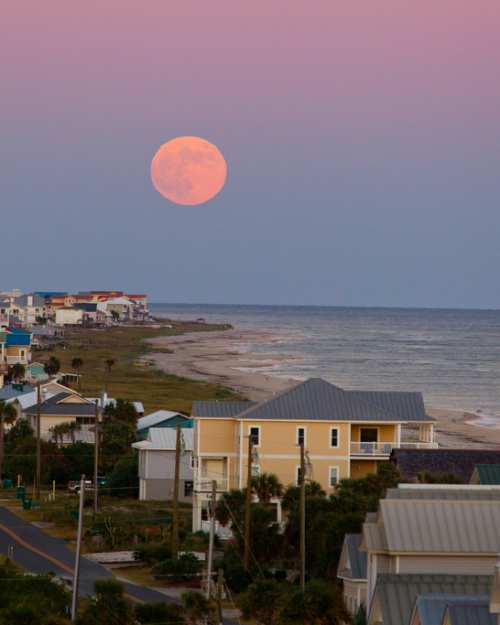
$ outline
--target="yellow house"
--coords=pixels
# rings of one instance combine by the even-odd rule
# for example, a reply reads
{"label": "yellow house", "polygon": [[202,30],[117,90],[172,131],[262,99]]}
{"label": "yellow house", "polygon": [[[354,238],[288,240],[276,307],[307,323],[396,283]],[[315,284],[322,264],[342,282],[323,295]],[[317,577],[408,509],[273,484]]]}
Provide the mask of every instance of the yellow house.
{"label": "yellow house", "polygon": [[[53,428],[58,425],[75,423],[79,430],[74,435],[76,440],[94,443],[94,429],[96,409],[95,403],[68,389],[68,391],[62,391],[43,400],[40,405],[40,414],[41,418],[40,425],[41,437],[48,440],[53,437]],[[25,415],[29,420],[31,426],[35,429],[39,406],[35,403],[23,411]],[[66,435],[63,439],[63,443],[71,443],[71,435]]]}
{"label": "yellow house", "polygon": [[377,463],[388,459],[393,448],[405,446],[435,447],[434,438],[433,419],[426,415],[422,395],[414,392],[392,392],[348,391],[320,379],[309,379],[261,403],[224,401],[197,401],[193,402],[194,436],[194,469],[193,530],[204,529],[212,481],[216,480],[218,493],[246,487],[248,468],[248,439],[253,437],[252,474],[274,473],[285,486],[298,483],[300,475],[300,444],[303,440],[307,456],[308,478],[318,482],[327,493],[332,492],[340,479],[364,476],[376,470]]}

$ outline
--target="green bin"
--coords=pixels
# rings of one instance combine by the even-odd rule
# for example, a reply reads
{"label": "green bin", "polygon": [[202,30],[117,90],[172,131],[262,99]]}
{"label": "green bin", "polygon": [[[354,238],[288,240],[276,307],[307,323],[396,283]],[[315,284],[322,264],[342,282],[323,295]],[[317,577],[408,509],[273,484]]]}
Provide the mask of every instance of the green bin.
{"label": "green bin", "polygon": [[24,510],[30,510],[32,506],[32,500],[27,498],[24,498],[22,501]]}
{"label": "green bin", "polygon": [[11,479],[7,479],[7,478],[3,480],[3,488],[6,489],[10,489],[13,487],[13,483]]}
{"label": "green bin", "polygon": [[24,499],[25,497],[25,487],[23,486],[20,486],[16,487],[16,498],[19,499]]}

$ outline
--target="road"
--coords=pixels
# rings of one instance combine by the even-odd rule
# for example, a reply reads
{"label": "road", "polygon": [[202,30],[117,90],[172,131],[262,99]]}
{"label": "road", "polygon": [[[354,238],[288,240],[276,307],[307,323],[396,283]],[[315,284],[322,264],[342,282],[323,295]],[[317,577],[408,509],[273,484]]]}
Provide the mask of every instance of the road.
{"label": "road", "polygon": [[[51,572],[60,577],[72,579],[74,566],[75,553],[68,548],[64,540],[49,535],[39,528],[25,521],[4,507],[0,507],[0,554],[9,555],[9,547],[13,546],[13,561],[27,571],[43,574]],[[104,567],[82,556],[80,570],[80,596],[89,596],[93,594],[95,580],[112,577],[112,573]],[[155,590],[122,581],[126,595],[136,602],[156,603],[161,602],[177,603],[177,601]]]}

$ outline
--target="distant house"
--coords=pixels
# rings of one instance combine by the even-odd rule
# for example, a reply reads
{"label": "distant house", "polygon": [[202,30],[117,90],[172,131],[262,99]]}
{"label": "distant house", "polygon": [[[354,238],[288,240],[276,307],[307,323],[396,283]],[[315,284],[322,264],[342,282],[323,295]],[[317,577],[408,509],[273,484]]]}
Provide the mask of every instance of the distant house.
{"label": "distant house", "polygon": [[362,538],[362,534],[346,534],[344,540],[337,571],[337,577],[342,580],[344,601],[347,608],[352,615],[356,614],[361,605],[366,606],[367,578],[367,554],[360,549]]}
{"label": "distant house", "polygon": [[139,440],[143,440],[147,438],[148,434],[150,428],[176,428],[177,424],[184,428],[193,428],[193,421],[185,415],[174,411],[163,410],[159,410],[150,414],[139,418],[137,424],[137,436]]}
{"label": "distant house", "polygon": [[[94,404],[94,406],[97,401],[101,408],[105,408],[109,406],[115,406],[117,399],[108,397],[106,392],[99,397],[87,397],[86,399]],[[139,419],[144,415],[144,407],[141,401],[131,401],[130,403],[132,404],[136,412]]]}
{"label": "distant house", "polygon": [[31,355],[32,333],[26,330],[11,325],[11,326],[0,328],[0,364],[9,366],[17,364],[28,365],[31,360]]}
{"label": "distant house", "polygon": [[[95,435],[93,428],[95,421],[95,404],[73,391],[57,393],[41,402],[40,408],[41,422],[40,426],[42,438],[48,440],[53,438],[53,428],[58,425],[75,423],[79,429],[75,434],[75,440],[79,440],[93,443]],[[30,425],[34,428],[36,424],[36,419],[38,412],[38,406],[35,398],[35,403],[23,411],[30,422]],[[63,439],[63,443],[69,443],[73,439],[69,436]]]}
{"label": "distant house", "polygon": [[82,317],[82,324],[86,326],[102,326],[106,325],[108,317],[105,312],[99,309],[97,302],[85,302],[81,303],[74,303],[74,309],[81,310],[83,314]]}
{"label": "distant house", "polygon": [[[139,499],[144,500],[171,500],[173,496],[175,472],[175,460],[177,433],[176,429],[166,427],[162,428],[149,428],[147,439],[137,442],[132,445],[139,453]],[[193,470],[192,466],[193,434],[193,429],[182,429],[182,452],[180,462],[180,478],[179,501],[191,502],[193,490]]]}
{"label": "distant house", "polygon": [[9,308],[10,315],[16,317],[24,325],[31,325],[35,323],[38,317],[46,317],[48,312],[48,308],[46,304],[46,300],[41,296],[34,294],[27,294],[12,299]]}
{"label": "distant house", "polygon": [[83,321],[83,310],[72,307],[62,307],[56,309],[55,314],[55,323],[60,326],[73,325],[81,325]]}
{"label": "distant house", "polygon": [[[493,580],[492,575],[474,575],[466,574],[462,575],[424,574],[391,574],[383,573],[378,576],[375,592],[367,620],[368,625],[407,625],[410,621],[418,596],[433,594],[465,596],[484,596],[489,595]],[[460,625],[473,625],[465,621]]]}
{"label": "distant house", "polygon": [[416,482],[420,473],[425,471],[436,474],[451,474],[464,483],[469,483],[475,466],[479,464],[500,464],[500,449],[409,449],[401,448],[392,450],[390,461],[396,465],[405,480],[411,482]]}

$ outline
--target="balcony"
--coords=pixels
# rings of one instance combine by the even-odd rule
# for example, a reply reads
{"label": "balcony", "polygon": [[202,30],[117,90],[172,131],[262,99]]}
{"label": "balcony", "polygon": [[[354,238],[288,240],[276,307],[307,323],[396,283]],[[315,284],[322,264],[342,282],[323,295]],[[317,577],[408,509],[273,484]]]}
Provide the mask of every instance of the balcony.
{"label": "balcony", "polygon": [[216,492],[224,492],[228,490],[229,486],[229,480],[225,477],[216,477],[218,478],[203,477],[201,478],[195,477],[194,484],[194,491],[200,493],[210,493],[212,490],[212,483],[215,479],[216,483]]}
{"label": "balcony", "polygon": [[434,442],[428,442],[417,441],[413,442],[352,442],[350,445],[350,454],[352,457],[365,458],[386,458],[390,456],[392,450],[400,448],[421,449],[433,449],[438,447],[438,444]]}

